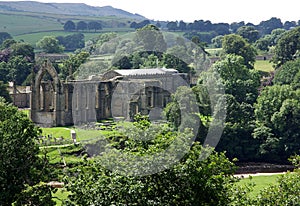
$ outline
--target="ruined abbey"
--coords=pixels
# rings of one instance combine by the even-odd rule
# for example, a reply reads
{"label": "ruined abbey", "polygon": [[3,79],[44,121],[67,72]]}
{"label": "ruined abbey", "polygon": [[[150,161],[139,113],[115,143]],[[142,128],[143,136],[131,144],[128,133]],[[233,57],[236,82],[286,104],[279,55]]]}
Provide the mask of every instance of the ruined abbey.
{"label": "ruined abbey", "polygon": [[[175,92],[178,87],[188,85],[187,79],[187,75],[179,73],[174,69],[157,68],[151,69],[112,70],[100,75],[95,75],[83,80],[61,81],[55,69],[49,61],[45,61],[36,73],[33,79],[31,97],[31,118],[33,122],[40,125],[50,127],[55,126],[78,125],[94,122],[104,119],[111,118],[122,118],[126,120],[131,120],[136,113],[147,114],[160,109],[164,108],[171,99],[171,94]],[[48,73],[52,80],[44,81],[42,78]],[[154,118],[159,118],[159,114],[153,112]]]}

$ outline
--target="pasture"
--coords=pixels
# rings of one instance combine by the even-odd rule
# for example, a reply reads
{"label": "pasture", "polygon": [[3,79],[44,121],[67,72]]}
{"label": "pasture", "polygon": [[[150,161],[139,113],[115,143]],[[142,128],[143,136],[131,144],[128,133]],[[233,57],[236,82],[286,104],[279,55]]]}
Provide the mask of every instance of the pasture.
{"label": "pasture", "polygon": [[261,176],[252,176],[247,178],[243,178],[236,184],[239,186],[244,186],[248,184],[253,184],[253,192],[252,190],[249,194],[249,196],[253,198],[259,195],[260,191],[269,186],[270,185],[272,185],[277,184],[276,180],[283,174],[265,175],[262,174]]}

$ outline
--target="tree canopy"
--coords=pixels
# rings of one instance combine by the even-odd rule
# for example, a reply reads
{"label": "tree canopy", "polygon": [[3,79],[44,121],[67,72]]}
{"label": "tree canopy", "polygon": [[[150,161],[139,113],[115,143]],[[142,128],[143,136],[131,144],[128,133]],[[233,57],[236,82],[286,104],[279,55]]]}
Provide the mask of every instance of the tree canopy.
{"label": "tree canopy", "polygon": [[51,36],[44,36],[43,38],[39,40],[36,44],[36,46],[44,51],[44,52],[49,53],[59,53],[63,52],[64,48],[63,46],[59,44],[59,41],[55,38],[57,37]]}
{"label": "tree canopy", "polygon": [[286,32],[281,36],[276,45],[274,53],[275,53],[272,61],[275,63],[276,67],[279,67],[285,63],[291,60],[293,60],[299,57],[300,41],[300,27],[298,27]]}
{"label": "tree canopy", "polygon": [[233,54],[241,56],[244,58],[244,63],[248,68],[252,69],[254,65],[255,59],[257,53],[253,46],[247,42],[244,38],[239,35],[233,34],[228,34],[230,35],[225,35],[222,41],[222,47],[225,54]]}
{"label": "tree canopy", "polygon": [[19,196],[23,189],[28,185],[32,186],[44,180],[47,173],[47,171],[44,167],[46,163],[44,159],[38,156],[39,152],[39,149],[36,143],[40,130],[29,120],[27,116],[16,108],[0,100],[0,151],[1,155],[0,168],[0,194],[1,192],[0,201],[0,205],[10,205],[19,198]]}

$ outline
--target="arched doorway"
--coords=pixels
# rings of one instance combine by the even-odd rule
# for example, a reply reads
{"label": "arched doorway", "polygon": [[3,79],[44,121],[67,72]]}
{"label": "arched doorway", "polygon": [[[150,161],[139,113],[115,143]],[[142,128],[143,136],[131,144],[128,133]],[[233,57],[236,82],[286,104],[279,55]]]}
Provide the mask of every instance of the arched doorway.
{"label": "arched doorway", "polygon": [[31,103],[31,119],[38,124],[46,126],[54,126],[59,125],[61,120],[60,116],[61,108],[60,99],[61,91],[61,84],[59,80],[58,75],[55,69],[52,65],[48,60],[44,60],[39,67],[40,67],[38,71],[34,77],[32,86]]}

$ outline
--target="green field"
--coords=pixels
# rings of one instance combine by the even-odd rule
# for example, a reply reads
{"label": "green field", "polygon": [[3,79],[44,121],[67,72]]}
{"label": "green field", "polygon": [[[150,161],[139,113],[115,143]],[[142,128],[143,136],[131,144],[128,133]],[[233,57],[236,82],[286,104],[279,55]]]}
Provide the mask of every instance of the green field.
{"label": "green field", "polygon": [[70,133],[70,129],[65,127],[57,127],[53,128],[42,128],[42,135],[44,136],[48,136],[48,135],[52,136],[56,138],[63,137],[65,139],[71,138]]}
{"label": "green field", "polygon": [[[123,33],[131,31],[134,31],[134,29],[129,28],[129,23],[133,19],[120,18],[113,16],[104,17],[86,16],[78,16],[40,13],[22,12],[16,12],[0,11],[0,32],[6,32],[12,35],[13,38],[19,41],[27,42],[34,46],[35,46],[36,42],[43,38],[45,36],[64,36],[74,34],[74,32],[65,32],[63,29],[64,24],[67,20],[71,20],[75,22],[75,23],[82,20],[87,22],[92,21],[101,21],[103,26],[103,30],[95,32],[89,31],[80,32],[84,34],[86,41],[104,32],[114,32]],[[118,26],[121,23],[127,26],[118,28]]]}
{"label": "green field", "polygon": [[[64,36],[71,35],[76,33],[78,32],[68,32],[61,30],[54,30],[52,31],[44,31],[31,33],[23,34],[15,36],[13,37],[18,41],[23,41],[28,43],[35,47],[36,43],[45,36],[56,36],[54,37],[60,36]],[[85,41],[89,40],[98,36],[102,33],[109,32],[116,32],[120,34],[133,31],[133,29],[125,28],[104,28],[103,30],[95,32],[79,32],[83,34],[84,34],[85,40]]]}
{"label": "green field", "polygon": [[254,67],[257,71],[258,70],[266,72],[269,72],[274,71],[273,64],[267,60],[257,60],[254,65]]}
{"label": "green field", "polygon": [[0,19],[1,31],[6,32],[7,32],[13,36],[19,35],[22,34],[30,33],[42,31],[61,30],[63,27],[63,25],[55,19],[54,19],[43,17],[30,16],[13,14],[0,14]]}
{"label": "green field", "polygon": [[249,193],[250,197],[255,197],[259,194],[261,190],[269,186],[269,185],[273,185],[276,184],[276,181],[279,176],[281,176],[281,174],[275,174],[277,175],[259,176],[254,176],[250,178],[244,178],[240,180],[237,184],[241,186],[248,184],[254,183],[253,191]]}

